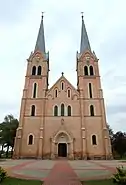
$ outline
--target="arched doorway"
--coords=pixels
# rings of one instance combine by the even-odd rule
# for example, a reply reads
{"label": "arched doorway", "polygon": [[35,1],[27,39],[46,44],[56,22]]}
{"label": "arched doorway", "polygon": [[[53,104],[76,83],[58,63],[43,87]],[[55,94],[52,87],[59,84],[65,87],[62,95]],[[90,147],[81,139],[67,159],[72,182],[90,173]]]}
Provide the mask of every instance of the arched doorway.
{"label": "arched doorway", "polygon": [[67,157],[67,144],[65,143],[58,143],[58,157]]}

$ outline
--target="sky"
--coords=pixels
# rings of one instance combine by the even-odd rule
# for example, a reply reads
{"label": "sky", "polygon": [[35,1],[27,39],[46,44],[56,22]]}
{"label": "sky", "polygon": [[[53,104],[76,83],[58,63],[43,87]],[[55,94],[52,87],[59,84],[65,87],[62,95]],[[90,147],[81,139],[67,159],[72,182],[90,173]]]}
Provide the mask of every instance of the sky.
{"label": "sky", "polygon": [[0,122],[2,122],[5,116],[12,113],[17,118],[19,118],[21,98],[24,86],[25,75],[26,73],[27,60],[26,60],[34,49],[41,20],[41,12],[44,11],[44,23],[46,46],[46,51],[49,51],[50,55],[50,63],[49,86],[51,87],[56,80],[61,76],[61,72],[63,71],[66,78],[76,87],[76,53],[80,48],[81,18],[81,12],[84,11],[84,19],[91,47],[95,52],[99,60],[99,67],[101,78],[107,117],[107,121],[114,131],[126,131],[126,54],[126,20],[125,22],[126,13],[125,9],[126,5],[126,0],[117,0],[73,0],[64,0],[59,2],[59,0],[48,0],[44,1],[40,0],[23,0],[19,1],[15,0],[0,0],[0,88]]}

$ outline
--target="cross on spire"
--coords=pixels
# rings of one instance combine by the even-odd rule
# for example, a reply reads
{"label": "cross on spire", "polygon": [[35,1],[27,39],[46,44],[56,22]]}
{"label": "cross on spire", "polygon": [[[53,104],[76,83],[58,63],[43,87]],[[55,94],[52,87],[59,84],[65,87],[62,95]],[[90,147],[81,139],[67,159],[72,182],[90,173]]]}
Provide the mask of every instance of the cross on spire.
{"label": "cross on spire", "polygon": [[42,12],[42,20],[44,16],[44,14],[45,12]]}
{"label": "cross on spire", "polygon": [[81,34],[81,38],[80,49],[80,53],[82,53],[86,50],[90,50],[91,52],[91,49],[89,41],[88,36],[84,22],[83,16],[84,12],[81,12],[82,16],[82,23]]}
{"label": "cross on spire", "polygon": [[42,17],[39,30],[37,39],[35,49],[35,51],[39,50],[40,52],[45,53],[45,43],[44,30],[43,20],[43,16],[44,12],[42,12]]}
{"label": "cross on spire", "polygon": [[81,12],[82,16],[82,20],[83,18],[83,16],[84,12]]}

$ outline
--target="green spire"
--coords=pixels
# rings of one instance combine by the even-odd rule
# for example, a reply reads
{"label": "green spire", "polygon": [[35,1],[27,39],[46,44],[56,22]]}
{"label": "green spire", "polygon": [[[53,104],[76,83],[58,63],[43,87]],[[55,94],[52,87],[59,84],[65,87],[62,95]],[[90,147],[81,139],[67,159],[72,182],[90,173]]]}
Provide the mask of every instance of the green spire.
{"label": "green spire", "polygon": [[39,50],[40,51],[43,53],[45,53],[45,42],[44,31],[43,18],[43,11],[42,13],[42,17],[40,26],[37,39],[35,49],[35,51]]}
{"label": "green spire", "polygon": [[83,11],[82,13],[82,22],[81,35],[81,40],[80,49],[80,53],[82,53],[86,50],[90,50],[91,52],[91,49],[88,37],[86,29],[84,22],[83,15]]}

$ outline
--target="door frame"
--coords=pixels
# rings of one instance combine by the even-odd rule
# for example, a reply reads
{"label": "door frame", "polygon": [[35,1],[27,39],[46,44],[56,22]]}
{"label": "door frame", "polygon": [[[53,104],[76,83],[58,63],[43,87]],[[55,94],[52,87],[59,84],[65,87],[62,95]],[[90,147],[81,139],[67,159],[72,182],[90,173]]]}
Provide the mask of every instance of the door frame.
{"label": "door frame", "polygon": [[58,153],[59,149],[59,144],[65,144],[66,146],[66,157],[68,157],[68,144],[65,142],[58,142],[57,147],[57,154],[59,158],[61,156],[58,155],[59,151]]}

